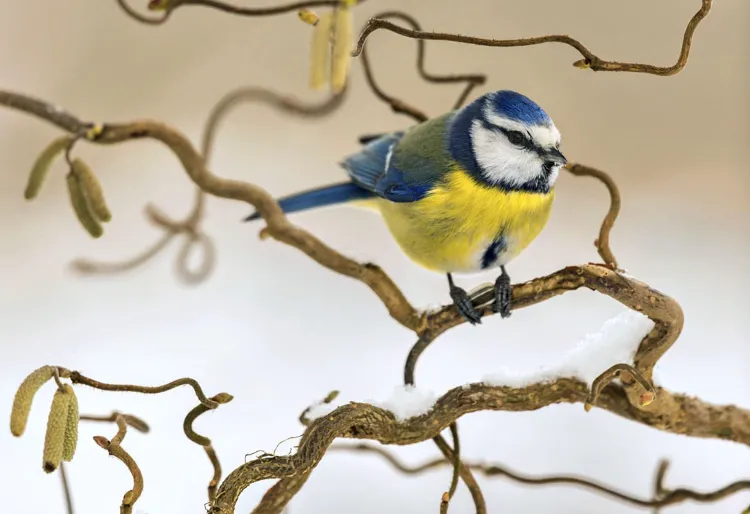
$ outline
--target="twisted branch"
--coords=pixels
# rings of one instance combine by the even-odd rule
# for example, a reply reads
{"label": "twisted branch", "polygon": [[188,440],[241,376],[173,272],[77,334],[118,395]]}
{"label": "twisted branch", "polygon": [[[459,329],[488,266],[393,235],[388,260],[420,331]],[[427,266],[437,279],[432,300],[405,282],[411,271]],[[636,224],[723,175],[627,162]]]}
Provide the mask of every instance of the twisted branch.
{"label": "twisted branch", "polygon": [[[186,416],[183,423],[183,430],[187,437],[193,442],[203,447],[214,469],[214,473],[208,485],[208,497],[210,503],[214,498],[216,489],[221,478],[222,469],[214,448],[210,439],[195,432],[192,426],[195,420],[201,415],[211,409],[202,403],[190,411]],[[210,399],[218,404],[224,404],[230,402],[234,397],[227,393],[219,393]]]}
{"label": "twisted branch", "polygon": [[[669,463],[665,460],[660,462],[656,474],[653,499],[647,500],[627,494],[609,486],[585,478],[567,475],[538,477],[520,474],[504,466],[473,463],[467,464],[471,469],[479,472],[488,477],[501,476],[526,485],[542,485],[565,484],[579,486],[605,495],[613,499],[617,499],[635,506],[658,508],[677,504],[689,500],[704,503],[717,501],[742,491],[750,489],[750,480],[737,481],[714,491],[703,493],[684,488],[667,491],[663,488],[663,479]],[[450,464],[447,460],[438,458],[415,466],[409,466],[403,463],[391,452],[379,447],[363,443],[355,445],[333,445],[328,450],[364,453],[379,455],[397,470],[405,474],[417,474]]]}
{"label": "twisted branch", "polygon": [[[431,439],[458,419],[467,414],[480,411],[533,411],[553,404],[566,403],[584,403],[588,396],[589,385],[572,378],[559,378],[553,382],[534,384],[524,388],[501,387],[477,383],[453,388],[439,398],[429,413],[398,422],[391,412],[372,405],[353,402],[338,408],[326,416],[314,420],[307,429],[301,440],[296,454],[289,456],[267,456],[245,463],[230,473],[220,486],[210,512],[215,513],[234,512],[234,506],[242,491],[253,483],[268,479],[285,479],[311,472],[320,461],[333,441],[339,437],[375,441],[387,445],[411,445]],[[709,404],[698,399],[659,388],[656,401],[647,408],[639,408],[630,403],[625,386],[610,384],[602,390],[597,406],[624,418],[665,431],[697,437],[727,439],[750,446],[750,412],[731,405],[718,406]],[[257,509],[265,508],[263,499]],[[276,496],[276,506],[283,506]],[[260,510],[257,512],[279,512],[272,510]]]}
{"label": "twisted branch", "polygon": [[[147,205],[145,209],[146,217],[152,225],[162,228],[165,232],[162,237],[139,254],[124,261],[112,263],[100,262],[87,259],[77,259],[70,264],[77,271],[88,274],[112,274],[131,270],[146,263],[160,253],[174,238],[182,235],[185,239],[175,261],[175,271],[179,280],[188,285],[196,285],[205,281],[210,275],[215,265],[215,249],[212,239],[202,231],[200,226],[205,214],[205,194],[200,188],[196,188],[194,204],[188,216],[180,221],[172,220],[153,205]],[[294,98],[281,95],[268,89],[256,87],[243,87],[228,93],[213,108],[204,127],[201,150],[205,163],[209,160],[219,125],[231,110],[243,103],[255,102],[269,105],[286,114],[308,118],[322,117],[333,113],[342,105],[345,95],[345,90],[319,103],[304,103]],[[188,265],[189,255],[197,249],[201,249],[202,260],[197,270],[191,270]]]}
{"label": "twisted branch", "polygon": [[[284,5],[264,8],[246,8],[215,0],[150,0],[148,6],[150,10],[160,10],[164,13],[159,17],[149,17],[141,14],[130,6],[126,0],[116,0],[121,9],[131,18],[141,23],[151,25],[160,25],[166,22],[177,8],[184,6],[195,6],[208,8],[234,15],[252,17],[273,16],[298,11],[305,8],[324,7],[334,7],[340,4],[340,0],[313,0],[296,2]],[[359,0],[359,4],[366,0]]]}
{"label": "twisted branch", "polygon": [[684,33],[680,53],[675,64],[671,66],[663,67],[638,63],[629,63],[603,60],[576,39],[566,35],[553,35],[525,38],[500,40],[446,33],[432,32],[427,32],[405,28],[383,19],[373,18],[369,20],[360,35],[355,49],[351,55],[359,56],[363,51],[366,40],[376,30],[383,29],[411,39],[455,42],[479,46],[496,47],[520,47],[551,43],[560,43],[571,47],[578,51],[583,58],[573,63],[575,67],[597,71],[634,72],[665,76],[674,75],[681,71],[687,63],[693,36],[698,24],[709,14],[712,4],[712,0],[702,0],[701,9],[689,20]]}
{"label": "twisted branch", "polygon": [[[429,83],[444,84],[462,82],[467,82],[452,109],[457,109],[462,106],[474,88],[485,83],[488,76],[481,74],[455,75],[438,75],[428,72],[425,67],[425,40],[417,39],[417,54],[416,67],[420,77]],[[407,115],[417,122],[425,122],[429,117],[420,110],[401,100],[384,92],[376,82],[367,53],[367,49],[363,47],[361,57],[367,83],[375,96],[390,106],[393,112]],[[401,20],[409,25],[416,31],[421,31],[421,25],[411,16],[401,11],[386,11],[374,16],[378,19],[387,19],[392,18]]]}
{"label": "twisted branch", "polygon": [[[67,370],[66,368],[58,367],[61,376],[70,379],[72,383],[85,385],[97,389],[107,391],[130,392],[135,392],[145,394],[160,394],[184,385],[190,386],[201,403],[210,409],[216,408],[219,404],[217,401],[207,398],[198,382],[191,378],[181,378],[159,386],[144,386],[128,384],[110,384],[97,381],[81,374],[80,372]],[[124,423],[127,419],[118,414],[114,414],[115,420],[122,419]],[[135,418],[136,423],[140,422],[140,426],[148,428],[142,421]]]}
{"label": "twisted branch", "polygon": [[133,487],[124,494],[120,509],[120,514],[131,514],[133,506],[143,492],[143,477],[137,464],[127,451],[122,448],[121,444],[127,432],[127,425],[125,421],[121,416],[116,419],[118,427],[118,433],[110,440],[102,436],[94,436],[94,440],[99,446],[108,451],[109,455],[113,456],[125,464],[132,476],[133,480]]}

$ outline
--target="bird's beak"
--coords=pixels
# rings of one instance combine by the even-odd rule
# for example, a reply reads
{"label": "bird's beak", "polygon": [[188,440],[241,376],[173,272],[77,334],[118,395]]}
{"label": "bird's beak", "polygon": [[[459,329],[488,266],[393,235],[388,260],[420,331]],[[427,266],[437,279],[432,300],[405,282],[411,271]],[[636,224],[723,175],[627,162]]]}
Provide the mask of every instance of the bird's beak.
{"label": "bird's beak", "polygon": [[563,154],[558,150],[554,148],[550,148],[552,149],[548,149],[543,153],[542,158],[546,161],[561,165],[567,164],[567,160]]}

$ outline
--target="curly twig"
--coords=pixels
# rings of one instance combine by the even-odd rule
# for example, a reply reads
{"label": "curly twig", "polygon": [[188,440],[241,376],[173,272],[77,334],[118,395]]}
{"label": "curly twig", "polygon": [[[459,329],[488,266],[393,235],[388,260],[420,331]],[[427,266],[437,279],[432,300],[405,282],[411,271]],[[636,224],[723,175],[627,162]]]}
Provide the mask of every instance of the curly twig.
{"label": "curly twig", "polygon": [[480,46],[499,47],[515,47],[530,46],[548,43],[560,43],[570,46],[579,52],[583,58],[572,64],[579,68],[587,68],[596,71],[611,71],[644,73],[663,76],[668,76],[676,74],[682,70],[687,62],[694,32],[698,25],[709,14],[712,4],[712,0],[702,0],[701,9],[690,19],[685,30],[681,50],[676,63],[672,66],[662,67],[647,64],[610,61],[603,60],[592,52],[576,39],[566,35],[553,35],[516,39],[498,40],[446,33],[430,32],[408,29],[382,19],[373,18],[369,20],[360,35],[353,56],[359,56],[362,52],[368,36],[376,30],[384,29],[408,38],[423,40],[449,41]]}
{"label": "curly twig", "polygon": [[[429,83],[446,83],[467,82],[466,87],[462,91],[452,109],[457,109],[461,107],[473,89],[477,86],[485,83],[487,76],[482,74],[460,75],[438,75],[428,72],[425,68],[425,40],[417,39],[417,58],[416,65],[419,76]],[[418,109],[403,101],[384,92],[375,80],[368,57],[366,48],[363,48],[361,56],[366,80],[372,91],[379,99],[390,105],[393,112],[407,115],[418,122],[426,121],[429,117]],[[376,14],[374,18],[383,19],[394,18],[403,21],[411,26],[414,30],[419,31],[421,27],[416,19],[405,13],[398,11],[388,11]]]}
{"label": "curly twig", "polygon": [[[194,204],[189,214],[184,220],[178,221],[172,220],[153,205],[146,205],[145,215],[152,225],[162,228],[166,233],[151,246],[139,254],[124,261],[112,263],[98,262],[86,259],[78,259],[72,262],[72,267],[80,272],[90,274],[108,274],[129,271],[147,262],[161,252],[176,237],[182,235],[186,237],[175,262],[175,271],[182,282],[189,285],[196,285],[206,280],[213,270],[216,261],[213,240],[201,230],[200,225],[205,213],[205,194],[200,188],[196,188]],[[341,106],[345,98],[346,89],[319,103],[305,104],[294,98],[281,95],[268,89],[257,87],[243,87],[228,93],[212,109],[204,127],[201,150],[205,162],[209,161],[217,130],[220,123],[232,109],[243,103],[257,102],[269,105],[284,113],[304,117],[321,117],[332,113]],[[188,257],[196,246],[202,249],[202,259],[198,269],[192,271],[188,265]]]}
{"label": "curly twig", "polygon": [[617,186],[612,178],[606,172],[580,164],[575,163],[571,163],[564,166],[570,173],[577,176],[590,176],[596,178],[605,184],[608,190],[610,197],[610,207],[607,214],[603,220],[600,229],[599,236],[594,243],[597,248],[599,254],[607,265],[614,269],[618,269],[618,265],[615,257],[610,247],[610,234],[620,210],[621,206],[621,197]]}
{"label": "curly twig", "polygon": [[656,394],[652,385],[631,365],[624,363],[620,363],[612,366],[600,374],[592,383],[589,397],[584,405],[588,412],[596,402],[603,388],[622,373],[629,377],[624,380],[634,380],[640,384],[644,389],[638,404],[640,406],[646,406],[654,400]]}
{"label": "curly twig", "polygon": [[94,436],[94,440],[99,446],[108,451],[109,455],[113,456],[125,464],[132,476],[133,480],[133,487],[124,494],[120,509],[121,514],[130,514],[135,503],[143,492],[143,477],[137,464],[133,458],[121,447],[121,443],[125,436],[127,431],[127,425],[122,417],[118,417],[116,421],[118,426],[118,432],[111,441],[102,436]]}
{"label": "curly twig", "polygon": [[[460,459],[460,446],[457,425],[454,421],[449,426],[454,443],[453,450],[439,433],[432,440],[447,460],[453,463],[453,473],[450,488],[448,492],[448,500],[452,498],[456,488],[459,475],[471,493],[477,514],[484,514],[486,510],[486,504],[481,489],[469,468]],[[415,379],[414,374],[418,357],[433,339],[420,338],[408,355],[404,373],[404,385],[415,385]],[[444,501],[441,505],[446,511],[448,507],[448,501]]]}
{"label": "curly twig", "polygon": [[[680,489],[666,492],[663,488],[654,490],[654,499],[646,500],[621,492],[609,486],[581,477],[563,475],[535,477],[518,473],[503,466],[473,463],[467,464],[470,468],[487,476],[503,476],[520,483],[530,485],[542,485],[565,484],[580,486],[631,504],[635,506],[658,508],[678,504],[690,499],[699,502],[711,502],[720,500],[741,491],[750,489],[750,480],[738,481],[708,493],[701,493],[687,489]],[[417,474],[432,469],[450,464],[447,460],[438,458],[416,466],[409,466],[403,463],[392,453],[382,448],[363,443],[355,445],[332,445],[328,450],[366,453],[378,455],[382,457],[397,470],[406,474]],[[667,468],[667,461],[661,461],[657,469],[655,487],[660,487]]]}
{"label": "curly twig", "polygon": [[[220,404],[212,399],[207,398],[198,382],[191,378],[181,378],[160,386],[145,386],[126,384],[110,384],[97,381],[87,377],[76,371],[70,371],[64,368],[59,368],[62,376],[69,377],[72,382],[76,384],[82,384],[97,389],[108,391],[131,392],[136,392],[144,394],[159,394],[184,385],[189,385],[194,391],[199,401],[209,409],[214,409]],[[121,419],[122,416],[117,415],[115,419]]]}
{"label": "curly twig", "polygon": [[[206,412],[213,409],[201,403],[190,411],[186,416],[183,423],[183,429],[186,436],[193,442],[203,447],[214,469],[214,473],[208,485],[208,494],[209,502],[213,500],[215,492],[221,478],[222,471],[221,466],[210,439],[195,432],[192,426],[197,417]],[[230,402],[234,397],[227,393],[220,393],[210,398],[218,405]]]}
{"label": "curly twig", "polygon": [[[126,0],[116,0],[121,9],[131,18],[141,23],[151,25],[160,25],[166,22],[177,8],[184,6],[194,6],[210,8],[230,14],[242,16],[270,16],[295,12],[301,9],[317,7],[335,7],[340,4],[340,0],[315,0],[296,2],[284,5],[265,8],[245,8],[215,0],[151,0],[148,5],[151,10],[162,10],[163,14],[159,17],[149,17],[141,14],[130,6]],[[359,4],[366,0],[359,0]]]}
{"label": "curly twig", "polygon": [[155,18],[144,16],[130,6],[127,0],[116,0],[117,3],[126,15],[139,22],[144,24],[157,26],[165,23],[171,15],[172,9],[165,10],[162,16]]}

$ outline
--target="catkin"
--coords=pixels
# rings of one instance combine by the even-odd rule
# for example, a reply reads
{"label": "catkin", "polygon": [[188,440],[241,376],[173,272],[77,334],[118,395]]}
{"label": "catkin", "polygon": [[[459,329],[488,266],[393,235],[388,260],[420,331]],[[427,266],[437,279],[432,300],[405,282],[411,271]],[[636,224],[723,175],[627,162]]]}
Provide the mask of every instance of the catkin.
{"label": "catkin", "polygon": [[55,368],[54,366],[44,366],[37,369],[28,375],[21,384],[18,389],[15,396],[11,412],[10,428],[13,435],[19,437],[24,433],[27,423],[33,399],[36,393],[42,385],[52,378]]}
{"label": "catkin", "polygon": [[352,57],[351,53],[354,37],[353,21],[352,10],[347,6],[342,6],[336,11],[335,28],[332,67],[330,80],[331,90],[335,93],[340,92],[344,87],[346,83]]}
{"label": "catkin", "polygon": [[55,139],[39,154],[32,167],[24,194],[24,196],[28,201],[37,197],[43,185],[53,161],[59,154],[63,152],[71,140],[71,137],[66,135]]}
{"label": "catkin", "polygon": [[79,410],[77,398],[73,389],[69,384],[65,384],[64,388],[67,394],[70,395],[63,445],[63,449],[62,460],[70,462],[75,454],[78,438]]}
{"label": "catkin", "polygon": [[69,172],[66,177],[70,201],[77,217],[81,224],[92,237],[97,238],[103,234],[103,230],[99,222],[94,216],[89,208],[88,203],[84,194],[80,180],[75,173]]}
{"label": "catkin", "polygon": [[62,461],[66,427],[71,394],[64,389],[63,390],[57,389],[53,398],[50,410],[45,437],[43,453],[43,470],[48,473],[54,472]]}
{"label": "catkin", "polygon": [[329,11],[322,14],[319,19],[313,30],[310,60],[310,87],[315,90],[319,90],[324,88],[328,84],[330,71],[330,42],[333,14]]}
{"label": "catkin", "polygon": [[100,183],[91,169],[87,164],[80,159],[76,158],[71,162],[71,171],[78,178],[91,211],[99,221],[106,222],[111,221],[111,213],[105,201],[103,190]]}

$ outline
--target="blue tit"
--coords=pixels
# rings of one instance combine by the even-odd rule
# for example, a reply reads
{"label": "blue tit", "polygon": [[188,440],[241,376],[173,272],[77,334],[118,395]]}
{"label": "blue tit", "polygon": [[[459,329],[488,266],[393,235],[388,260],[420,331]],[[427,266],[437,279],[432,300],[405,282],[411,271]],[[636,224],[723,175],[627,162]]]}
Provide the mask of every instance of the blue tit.
{"label": "blue tit", "polygon": [[[367,204],[380,212],[397,243],[410,259],[428,269],[446,273],[450,295],[459,312],[472,324],[481,323],[481,316],[467,292],[454,284],[452,273],[473,273],[499,266],[501,272],[495,283],[493,310],[505,317],[510,316],[511,284],[505,265],[523,251],[539,234],[547,223],[554,197],[554,186],[560,170],[568,162],[560,150],[560,133],[546,112],[526,96],[512,91],[502,90],[488,93],[462,108],[424,122],[402,131],[365,138],[361,151],[345,158],[340,164],[347,172],[350,180],[280,198],[278,202],[285,213],[344,203]],[[245,221],[257,219],[260,215],[253,213]]]}

